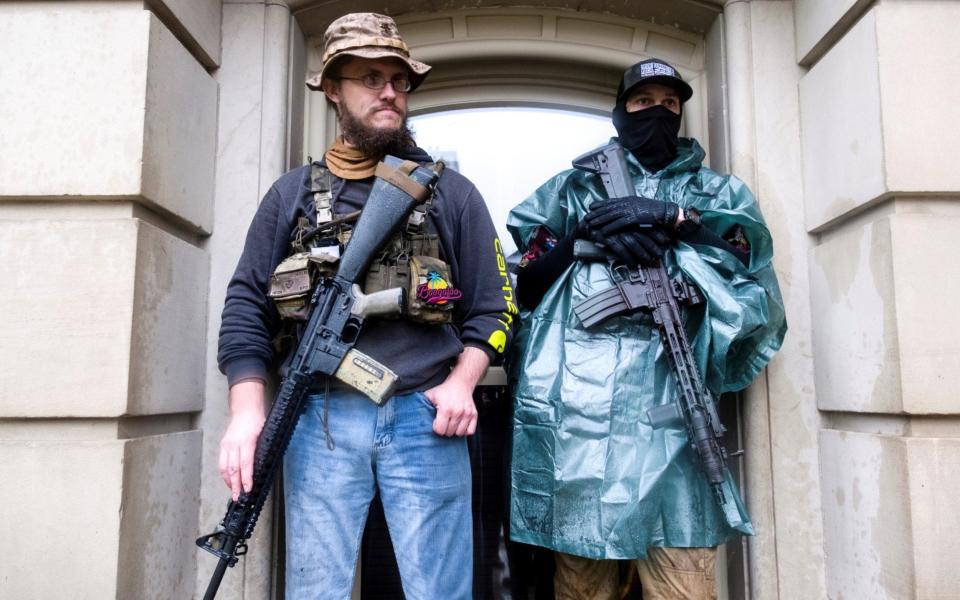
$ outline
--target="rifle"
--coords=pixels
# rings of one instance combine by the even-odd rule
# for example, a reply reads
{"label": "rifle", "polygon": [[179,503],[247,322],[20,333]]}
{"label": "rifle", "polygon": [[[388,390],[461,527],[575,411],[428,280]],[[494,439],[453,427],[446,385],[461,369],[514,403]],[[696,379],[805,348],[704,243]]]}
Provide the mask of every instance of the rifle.
{"label": "rifle", "polygon": [[255,456],[252,489],[229,502],[226,513],[217,530],[196,540],[197,545],[218,557],[219,561],[204,596],[204,600],[213,600],[227,567],[233,567],[247,551],[247,544],[278,472],[310,386],[317,375],[335,376],[350,383],[376,401],[388,398],[397,377],[390,369],[353,348],[366,316],[374,314],[401,313],[404,295],[401,287],[368,295],[363,295],[357,282],[365,273],[372,259],[406,220],[416,204],[425,201],[437,179],[437,174],[412,162],[388,156],[377,166],[376,179],[368,200],[341,258],[335,276],[321,279],[311,297],[311,313],[295,351],[284,364],[280,388],[258,440]]}
{"label": "rifle", "polygon": [[[748,534],[755,534],[752,525],[741,517],[726,463],[728,455],[723,444],[723,435],[726,430],[719,418],[714,398],[699,374],[684,327],[680,303],[690,306],[701,304],[704,300],[698,288],[680,276],[670,279],[662,261],[655,267],[615,265],[608,253],[599,246],[585,240],[575,240],[574,255],[581,260],[610,260],[616,283],[613,287],[589,297],[573,308],[585,328],[590,328],[612,317],[640,310],[651,312],[659,331],[664,351],[668,355],[678,391],[678,401],[650,409],[647,414],[653,428],[685,426],[692,449],[717,502],[731,527]],[[634,195],[622,147],[614,142],[573,160],[574,167],[600,176],[607,195],[612,198]]]}

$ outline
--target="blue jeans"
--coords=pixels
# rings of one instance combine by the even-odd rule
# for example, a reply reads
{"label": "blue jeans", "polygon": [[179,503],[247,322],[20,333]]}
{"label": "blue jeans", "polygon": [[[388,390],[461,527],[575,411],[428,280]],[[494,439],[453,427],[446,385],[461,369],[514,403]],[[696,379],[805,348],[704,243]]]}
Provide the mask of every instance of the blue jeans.
{"label": "blue jeans", "polygon": [[[323,394],[309,396],[285,457],[284,480],[286,511],[286,598],[297,600],[329,599],[344,600],[350,598],[361,539],[372,497],[379,490],[405,593],[407,600],[470,599],[472,587],[472,559],[471,474],[466,439],[440,437],[431,430],[436,411],[425,395],[419,392],[394,397],[379,407],[358,392],[337,387],[326,399]],[[322,425],[324,403],[328,402],[328,428],[335,447],[329,450]]]}

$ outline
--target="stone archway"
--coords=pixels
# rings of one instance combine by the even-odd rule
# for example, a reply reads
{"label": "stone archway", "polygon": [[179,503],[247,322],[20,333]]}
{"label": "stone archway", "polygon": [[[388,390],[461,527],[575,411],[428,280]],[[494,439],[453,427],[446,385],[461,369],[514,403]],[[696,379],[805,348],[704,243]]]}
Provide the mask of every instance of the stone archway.
{"label": "stone archway", "polygon": [[[685,131],[709,147],[706,59],[706,43],[703,36],[647,22],[595,14],[547,9],[504,8],[396,15],[396,19],[413,54],[435,67],[428,79],[410,99],[411,115],[435,111],[496,105],[547,106],[607,115],[622,70],[643,57],[658,56],[673,63],[694,88],[694,106],[685,112]],[[331,112],[321,94],[307,94],[305,101],[305,154],[318,155],[333,137]],[[320,70],[321,36],[307,38],[307,71]]]}
{"label": "stone archway", "polygon": [[[455,109],[500,106],[533,106],[607,115],[623,69],[636,61],[655,56],[670,61],[693,87],[695,95],[684,111],[684,134],[697,138],[714,158],[714,165],[723,170],[726,162],[723,116],[710,120],[709,114],[722,114],[723,95],[720,91],[723,67],[719,52],[715,47],[710,61],[707,36],[663,25],[614,16],[550,9],[520,8],[497,8],[397,14],[396,20],[415,57],[434,66],[429,78],[409,100],[411,116]],[[307,92],[304,98],[304,156],[319,156],[336,134],[334,113],[321,94]],[[319,71],[323,36],[315,35],[306,39],[306,71]],[[730,570],[733,587],[738,593],[745,588],[745,561],[740,555]],[[722,597],[726,597],[727,581],[721,581]]]}

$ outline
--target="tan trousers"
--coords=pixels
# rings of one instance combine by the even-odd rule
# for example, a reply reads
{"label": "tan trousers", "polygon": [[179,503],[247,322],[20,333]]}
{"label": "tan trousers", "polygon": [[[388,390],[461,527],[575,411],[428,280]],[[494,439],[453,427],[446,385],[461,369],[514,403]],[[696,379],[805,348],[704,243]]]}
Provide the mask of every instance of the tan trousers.
{"label": "tan trousers", "polygon": [[[715,577],[716,548],[654,548],[648,548],[648,558],[635,560],[645,600],[717,600]],[[594,560],[555,552],[556,568],[554,579],[556,600],[620,600],[617,562],[613,560]]]}

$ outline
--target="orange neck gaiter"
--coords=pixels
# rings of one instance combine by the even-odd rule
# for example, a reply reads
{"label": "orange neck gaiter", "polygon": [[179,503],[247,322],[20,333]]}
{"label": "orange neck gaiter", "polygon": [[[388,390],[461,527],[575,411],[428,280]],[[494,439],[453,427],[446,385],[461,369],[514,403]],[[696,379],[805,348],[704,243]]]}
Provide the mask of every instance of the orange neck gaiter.
{"label": "orange neck gaiter", "polygon": [[325,160],[327,168],[335,175],[342,179],[351,180],[365,179],[374,175],[376,166],[379,160],[365,156],[356,148],[347,146],[342,136],[338,136],[334,142],[325,152]]}

